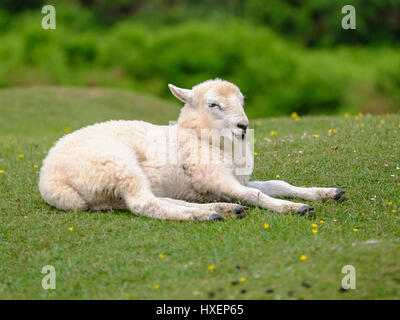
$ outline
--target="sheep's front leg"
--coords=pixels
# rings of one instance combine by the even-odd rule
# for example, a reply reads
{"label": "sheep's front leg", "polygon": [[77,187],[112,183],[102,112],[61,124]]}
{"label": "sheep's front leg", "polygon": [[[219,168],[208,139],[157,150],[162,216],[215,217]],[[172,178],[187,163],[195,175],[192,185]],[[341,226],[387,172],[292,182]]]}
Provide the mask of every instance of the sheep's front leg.
{"label": "sheep's front leg", "polygon": [[292,202],[290,201],[272,198],[271,196],[265,194],[258,189],[242,185],[233,177],[229,175],[221,176],[216,179],[213,176],[212,183],[210,179],[207,187],[209,191],[219,195],[222,197],[227,197],[231,199],[237,199],[248,204],[275,211],[279,213],[290,213],[288,212],[303,214],[307,214],[311,217],[314,213],[314,209],[306,204]]}
{"label": "sheep's front leg", "polygon": [[294,198],[299,198],[307,200],[321,200],[325,201],[331,199],[337,201],[341,201],[345,199],[344,194],[345,190],[337,188],[324,188],[312,187],[308,188],[304,187],[298,187],[291,185],[285,181],[277,180],[272,180],[268,181],[252,181],[248,182],[247,187],[255,188],[261,191],[265,194],[271,196],[278,196]]}

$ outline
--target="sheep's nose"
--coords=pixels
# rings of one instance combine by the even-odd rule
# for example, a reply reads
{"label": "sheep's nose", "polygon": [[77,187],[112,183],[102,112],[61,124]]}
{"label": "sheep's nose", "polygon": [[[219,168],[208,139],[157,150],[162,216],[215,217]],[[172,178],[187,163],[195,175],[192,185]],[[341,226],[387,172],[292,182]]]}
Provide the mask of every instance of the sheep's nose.
{"label": "sheep's nose", "polygon": [[239,123],[238,122],[237,127],[241,129],[245,132],[247,130],[248,126],[248,125],[243,123]]}

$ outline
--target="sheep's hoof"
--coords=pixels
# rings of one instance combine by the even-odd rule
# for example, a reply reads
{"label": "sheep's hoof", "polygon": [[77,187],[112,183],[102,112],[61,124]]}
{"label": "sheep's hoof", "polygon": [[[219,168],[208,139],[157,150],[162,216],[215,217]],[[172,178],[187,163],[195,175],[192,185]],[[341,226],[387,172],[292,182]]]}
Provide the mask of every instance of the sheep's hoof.
{"label": "sheep's hoof", "polygon": [[315,213],[314,208],[311,207],[307,205],[304,205],[300,207],[297,212],[298,214],[303,215],[307,214],[309,216],[307,217],[312,217],[314,214]]}
{"label": "sheep's hoof", "polygon": [[333,198],[334,200],[340,202],[345,200],[345,195],[344,195],[346,191],[342,189],[338,188],[337,187],[335,194]]}
{"label": "sheep's hoof", "polygon": [[210,221],[222,221],[225,219],[222,216],[217,213],[214,213],[210,215],[208,219]]}
{"label": "sheep's hoof", "polygon": [[241,218],[242,218],[248,215],[248,207],[240,205],[238,205],[235,207],[235,211],[236,217]]}

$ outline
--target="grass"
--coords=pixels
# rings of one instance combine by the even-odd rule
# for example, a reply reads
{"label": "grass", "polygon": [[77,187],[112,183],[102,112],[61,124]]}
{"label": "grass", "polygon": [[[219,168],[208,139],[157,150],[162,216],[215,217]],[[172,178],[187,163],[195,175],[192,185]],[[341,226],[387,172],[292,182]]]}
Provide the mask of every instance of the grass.
{"label": "grass", "polygon": [[[65,133],[91,123],[108,119],[142,119],[165,124],[177,118],[179,106],[150,97],[125,91],[44,87],[0,90],[0,243],[0,299],[208,299],[212,291],[215,299],[388,299],[400,297],[400,177],[400,127],[400,115],[350,117],[336,116],[303,117],[297,121],[291,118],[263,119],[251,122],[256,131],[254,179],[275,179],[276,175],[295,185],[337,186],[347,190],[348,199],[344,202],[311,202],[317,213],[313,219],[252,208],[249,216],[241,220],[229,219],[222,223],[208,223],[161,221],[136,216],[127,211],[103,212],[60,212],[50,207],[41,199],[37,186],[40,164],[52,144]],[[44,290],[41,285],[42,277],[41,270],[44,265],[53,265],[57,273],[57,290]],[[356,269],[356,289],[340,292],[343,265],[353,265]],[[312,223],[317,224],[317,235],[312,232]],[[310,284],[310,289],[300,285],[304,281]],[[308,259],[301,261],[300,255],[306,255]],[[266,293],[265,289],[273,289],[273,293]],[[238,285],[231,283],[241,279]]]}

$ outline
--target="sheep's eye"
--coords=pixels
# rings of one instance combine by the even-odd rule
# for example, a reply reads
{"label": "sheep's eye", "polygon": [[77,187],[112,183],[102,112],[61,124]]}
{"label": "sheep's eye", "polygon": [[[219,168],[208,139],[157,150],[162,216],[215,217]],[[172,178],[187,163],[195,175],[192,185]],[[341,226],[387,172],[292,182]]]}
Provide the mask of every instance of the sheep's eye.
{"label": "sheep's eye", "polygon": [[207,105],[211,108],[216,108],[221,110],[222,108],[216,103],[210,103]]}

